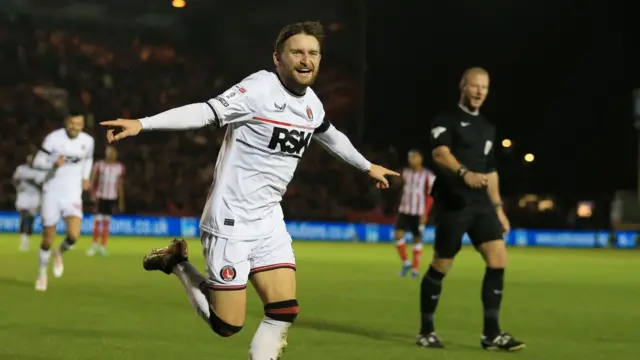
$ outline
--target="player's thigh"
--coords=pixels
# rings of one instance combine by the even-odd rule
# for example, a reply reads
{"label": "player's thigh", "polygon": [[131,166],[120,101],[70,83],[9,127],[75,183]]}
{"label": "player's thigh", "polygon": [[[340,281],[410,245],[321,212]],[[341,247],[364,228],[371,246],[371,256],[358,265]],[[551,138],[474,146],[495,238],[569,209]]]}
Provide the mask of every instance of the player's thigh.
{"label": "player's thigh", "polygon": [[474,218],[474,220],[469,230],[469,235],[473,244],[482,255],[489,267],[506,267],[507,259],[507,254],[506,245],[503,238],[503,231],[502,226],[496,213],[492,208],[487,210],[479,211]]}
{"label": "player's thigh", "polygon": [[41,209],[41,213],[42,223],[43,227],[56,227],[61,218],[62,214],[62,210],[60,204],[60,199],[56,196],[49,194],[43,197]]}
{"label": "player's thigh", "polygon": [[442,211],[437,214],[435,227],[434,254],[434,259],[453,259],[460,250],[462,243],[462,238],[470,224],[470,220],[464,211]]}
{"label": "player's thigh", "polygon": [[421,221],[420,216],[412,215],[409,220],[410,221],[409,226],[409,231],[412,233],[413,237],[413,242],[416,243],[421,241],[422,239],[421,238],[422,234],[420,230],[420,223]]}
{"label": "player's thigh", "polygon": [[110,218],[110,217],[113,213],[114,201],[112,200],[100,199],[98,202],[98,214],[100,214],[105,218]]}
{"label": "player's thigh", "polygon": [[400,213],[396,216],[396,221],[394,229],[394,239],[399,240],[404,240],[405,238],[406,231],[409,231],[409,225],[407,221],[407,215]]}
{"label": "player's thigh", "polygon": [[295,255],[292,246],[292,240],[283,223],[274,234],[270,238],[265,240],[256,250],[251,259],[251,271],[250,275],[253,285],[264,304],[268,304],[288,300],[296,299],[296,276],[295,272],[296,266]]}
{"label": "player's thigh", "polygon": [[82,199],[69,199],[62,202],[61,210],[67,226],[67,232],[71,237],[76,238],[80,237],[83,216]]}
{"label": "player's thigh", "polygon": [[470,225],[468,231],[469,236],[473,245],[478,249],[482,244],[498,240],[503,240],[502,227],[495,211],[491,208],[487,209],[482,209],[474,211],[473,220]]}
{"label": "player's thigh", "polygon": [[207,279],[205,285],[210,291],[211,307],[219,318],[229,324],[239,326],[244,323],[246,310],[246,289],[249,276],[250,266],[249,257],[258,242],[232,242],[225,238],[218,237],[207,233],[203,233],[201,239],[206,266]]}
{"label": "player's thigh", "polygon": [[82,217],[74,216],[67,216],[64,218],[65,220],[67,230],[67,234],[72,238],[77,239],[80,237],[82,224]]}

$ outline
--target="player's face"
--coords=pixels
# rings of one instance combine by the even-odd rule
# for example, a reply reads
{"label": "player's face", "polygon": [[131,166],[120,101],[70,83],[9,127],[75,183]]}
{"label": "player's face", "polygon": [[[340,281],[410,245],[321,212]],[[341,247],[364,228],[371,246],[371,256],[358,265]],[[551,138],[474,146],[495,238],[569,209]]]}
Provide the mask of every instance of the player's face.
{"label": "player's face", "polygon": [[117,158],[117,151],[114,147],[110,146],[107,146],[105,150],[105,157],[107,161],[115,161]]}
{"label": "player's face", "polygon": [[80,132],[84,129],[84,116],[71,116],[69,117],[68,117],[65,123],[65,128],[67,133],[70,138],[74,138],[78,136]]}
{"label": "player's face", "polygon": [[296,87],[296,90],[301,90],[313,84],[319,71],[321,58],[320,45],[318,41],[314,36],[303,34],[299,34],[291,37],[286,41],[281,54],[274,54],[274,62],[280,75],[287,85]]}
{"label": "player's face", "polygon": [[411,168],[416,168],[422,165],[422,160],[423,162],[422,156],[418,153],[410,153],[408,156],[408,162]]}
{"label": "player's face", "polygon": [[470,73],[467,77],[467,81],[465,86],[463,90],[464,105],[468,107],[473,110],[476,110],[480,108],[484,102],[488,94],[489,86],[489,78],[487,74],[481,73]]}

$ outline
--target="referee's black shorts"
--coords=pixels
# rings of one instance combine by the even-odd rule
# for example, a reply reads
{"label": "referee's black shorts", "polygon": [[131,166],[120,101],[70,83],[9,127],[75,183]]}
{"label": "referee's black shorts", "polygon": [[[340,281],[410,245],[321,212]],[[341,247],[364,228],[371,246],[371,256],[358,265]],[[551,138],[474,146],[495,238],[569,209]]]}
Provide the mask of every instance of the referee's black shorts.
{"label": "referee's black shorts", "polygon": [[460,209],[442,209],[436,202],[435,210],[435,237],[434,248],[436,255],[440,258],[454,258],[461,248],[463,236],[466,232],[469,236],[473,245],[477,248],[482,244],[490,241],[503,239],[503,229],[495,210],[491,205],[479,207],[467,206]]}

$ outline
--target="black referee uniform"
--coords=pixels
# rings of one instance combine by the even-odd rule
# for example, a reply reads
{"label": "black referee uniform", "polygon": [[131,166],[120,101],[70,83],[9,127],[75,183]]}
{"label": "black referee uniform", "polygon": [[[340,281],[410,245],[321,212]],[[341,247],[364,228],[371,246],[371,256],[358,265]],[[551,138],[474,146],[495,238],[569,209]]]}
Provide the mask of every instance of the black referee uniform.
{"label": "black referee uniform", "polygon": [[[486,188],[473,189],[467,186],[460,175],[447,170],[436,167],[437,176],[433,187],[435,226],[435,252],[440,259],[453,258],[461,248],[462,238],[466,231],[476,249],[482,243],[503,238],[503,230],[495,210],[496,204],[492,204]],[[496,171],[494,151],[495,127],[481,114],[474,115],[466,112],[459,107],[453,110],[439,115],[435,118],[431,128],[432,149],[442,146],[447,146],[455,158],[467,169],[472,172],[487,174]]]}

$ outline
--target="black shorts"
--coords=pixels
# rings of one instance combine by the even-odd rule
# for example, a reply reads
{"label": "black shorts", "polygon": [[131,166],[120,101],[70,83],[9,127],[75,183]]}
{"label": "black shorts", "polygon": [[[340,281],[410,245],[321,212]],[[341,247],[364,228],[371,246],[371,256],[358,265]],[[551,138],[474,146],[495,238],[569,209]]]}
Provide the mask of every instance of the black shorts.
{"label": "black shorts", "polygon": [[496,212],[492,206],[479,208],[467,207],[461,210],[454,210],[436,211],[435,216],[435,237],[434,248],[436,253],[439,258],[454,258],[460,249],[462,244],[462,237],[466,232],[469,236],[472,243],[476,248],[483,243],[495,240],[503,239],[503,229]]}
{"label": "black shorts", "polygon": [[99,199],[97,201],[97,211],[96,213],[100,215],[109,215],[109,216],[113,214],[113,210],[117,204],[117,200]]}
{"label": "black shorts", "polygon": [[402,230],[407,232],[411,232],[415,236],[420,236],[420,216],[416,215],[411,215],[399,213],[397,217],[395,228],[397,230]]}

